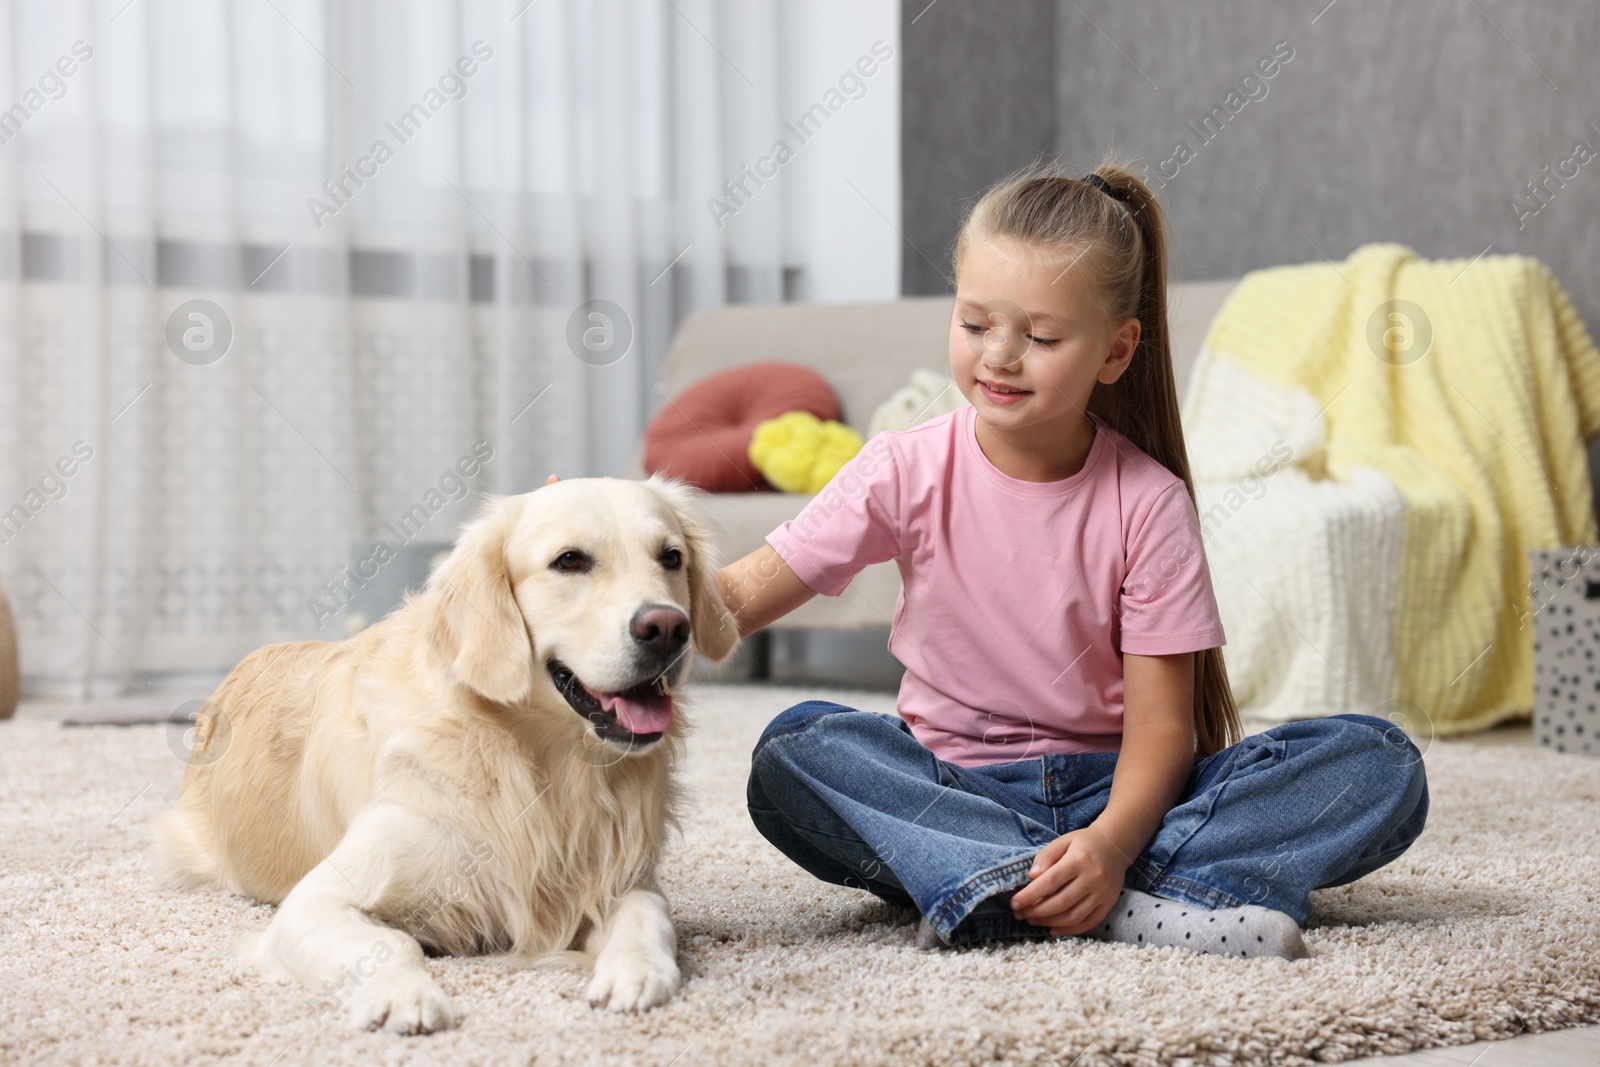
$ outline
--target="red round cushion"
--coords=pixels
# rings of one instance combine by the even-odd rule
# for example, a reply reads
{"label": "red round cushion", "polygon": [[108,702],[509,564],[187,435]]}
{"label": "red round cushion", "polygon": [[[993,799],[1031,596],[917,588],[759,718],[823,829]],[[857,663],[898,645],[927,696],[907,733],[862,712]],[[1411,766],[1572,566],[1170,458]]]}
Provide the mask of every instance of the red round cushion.
{"label": "red round cushion", "polygon": [[643,464],[647,473],[673,477],[710,492],[737,492],[774,489],[748,458],[748,448],[758,423],[790,411],[804,410],[824,420],[839,419],[839,406],[833,390],[817,371],[799,364],[771,361],[741,366],[697,381],[662,407],[649,424],[645,434]]}

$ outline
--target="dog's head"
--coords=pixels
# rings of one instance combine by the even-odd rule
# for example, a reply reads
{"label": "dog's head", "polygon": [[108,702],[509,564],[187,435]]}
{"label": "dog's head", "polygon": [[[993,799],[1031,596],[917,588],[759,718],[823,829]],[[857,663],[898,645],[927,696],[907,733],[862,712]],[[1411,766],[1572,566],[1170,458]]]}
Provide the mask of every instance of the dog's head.
{"label": "dog's head", "polygon": [[737,624],[721,600],[708,536],[698,514],[697,490],[654,477],[642,482],[608,478],[564,480],[520,496],[494,498],[464,530],[454,550],[429,581],[427,637],[447,661],[457,680],[491,701],[511,705],[563,703],[586,720],[595,736],[636,753],[650,749],[674,720],[672,689],[687,675],[692,650],[720,663],[738,644]]}

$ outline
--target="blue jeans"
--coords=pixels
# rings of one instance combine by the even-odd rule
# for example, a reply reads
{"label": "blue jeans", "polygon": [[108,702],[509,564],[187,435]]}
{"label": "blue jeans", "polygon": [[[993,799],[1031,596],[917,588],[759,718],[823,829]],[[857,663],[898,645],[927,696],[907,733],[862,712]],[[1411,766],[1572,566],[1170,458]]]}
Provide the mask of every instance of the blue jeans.
{"label": "blue jeans", "polygon": [[[815,699],[787,708],[768,725],[754,750],[746,800],[754,824],[767,840],[808,872],[828,882],[864,889],[890,901],[916,907],[950,945],[997,938],[1048,937],[1047,930],[1012,916],[1010,892],[1027,884],[1034,855],[1051,839],[1090,824],[1106,808],[1117,753],[1056,754],[971,768],[943,761],[917,740],[899,715],[863,711]],[[1421,754],[1398,727],[1369,715],[1342,715],[1279,725],[1196,762],[1178,800],[1125,875],[1126,886],[1209,910],[1256,903],[1303,921],[1310,915],[1309,891],[1350,882],[1398,858],[1422,832],[1429,804]]]}

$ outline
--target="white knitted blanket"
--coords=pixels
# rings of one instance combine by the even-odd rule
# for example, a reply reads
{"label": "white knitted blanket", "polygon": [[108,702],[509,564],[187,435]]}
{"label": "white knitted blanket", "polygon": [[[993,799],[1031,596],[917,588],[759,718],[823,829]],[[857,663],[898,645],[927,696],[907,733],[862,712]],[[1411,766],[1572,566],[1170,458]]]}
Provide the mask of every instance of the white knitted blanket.
{"label": "white knitted blanket", "polygon": [[1405,519],[1402,496],[1389,478],[1374,468],[1362,469],[1347,483],[1323,478],[1325,423],[1311,394],[1265,382],[1204,350],[1194,366],[1182,412],[1204,543],[1227,639],[1223,655],[1242,718],[1269,722],[1353,712],[1417,721],[1417,710],[1388,706],[1394,671],[1391,631]]}

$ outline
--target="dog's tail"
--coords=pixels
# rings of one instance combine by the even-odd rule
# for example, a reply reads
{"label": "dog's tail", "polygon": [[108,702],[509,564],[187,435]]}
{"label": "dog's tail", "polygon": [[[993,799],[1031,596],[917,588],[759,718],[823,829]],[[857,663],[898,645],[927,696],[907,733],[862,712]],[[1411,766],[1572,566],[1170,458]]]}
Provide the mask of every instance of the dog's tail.
{"label": "dog's tail", "polygon": [[217,889],[222,887],[221,872],[209,843],[209,828],[204,817],[198,812],[181,806],[157,817],[152,823],[153,836],[150,855],[150,872],[158,884],[171,888],[192,889]]}

